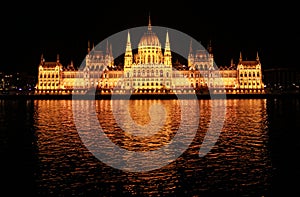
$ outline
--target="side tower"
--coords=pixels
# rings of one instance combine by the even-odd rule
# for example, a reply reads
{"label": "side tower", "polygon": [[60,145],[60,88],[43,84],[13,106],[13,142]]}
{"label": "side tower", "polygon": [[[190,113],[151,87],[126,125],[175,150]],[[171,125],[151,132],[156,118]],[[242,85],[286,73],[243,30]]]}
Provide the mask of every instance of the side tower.
{"label": "side tower", "polygon": [[126,49],[124,59],[124,70],[126,73],[127,69],[130,69],[132,65],[133,59],[132,49],[131,45],[130,36],[129,30],[128,33],[127,38]]}
{"label": "side tower", "polygon": [[169,37],[168,30],[166,34],[166,39],[164,53],[164,65],[166,65],[172,67],[172,59],[170,45]]}
{"label": "side tower", "polygon": [[63,66],[60,62],[59,57],[58,53],[56,62],[46,62],[43,56],[44,55],[41,55],[41,59],[38,68],[38,80],[35,89],[35,93],[38,94],[57,94],[62,88],[63,84],[62,82]]}
{"label": "side tower", "polygon": [[237,67],[237,73],[239,89],[243,92],[262,92],[264,89],[264,85],[262,79],[262,71],[261,64],[258,53],[258,51],[256,55],[256,60],[250,60],[252,61],[244,60],[242,58],[242,54],[240,51],[240,56],[239,61]]}

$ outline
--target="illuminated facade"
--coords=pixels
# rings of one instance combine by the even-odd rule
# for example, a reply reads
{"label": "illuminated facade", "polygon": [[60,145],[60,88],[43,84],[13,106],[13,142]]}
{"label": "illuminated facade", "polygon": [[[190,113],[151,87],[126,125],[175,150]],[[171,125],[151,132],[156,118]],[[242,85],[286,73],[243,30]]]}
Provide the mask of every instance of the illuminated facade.
{"label": "illuminated facade", "polygon": [[104,94],[113,92],[124,93],[147,93],[169,93],[173,92],[180,93],[203,93],[208,92],[213,93],[264,93],[264,85],[262,79],[262,71],[258,53],[255,61],[244,61],[241,54],[237,66],[232,61],[230,66],[222,67],[217,67],[214,63],[214,58],[210,44],[207,50],[199,50],[193,51],[191,42],[188,58],[188,66],[172,63],[171,44],[169,40],[169,33],[166,31],[166,38],[164,50],[156,34],[152,30],[151,24],[149,19],[148,29],[141,38],[138,46],[138,50],[137,54],[133,54],[130,38],[130,33],[128,30],[126,47],[124,55],[124,66],[118,66],[114,65],[114,58],[112,52],[112,46],[107,43],[106,52],[95,50],[95,47],[91,50],[88,43],[88,52],[85,59],[85,67],[81,69],[76,69],[72,63],[66,67],[61,64],[57,55],[57,62],[46,62],[42,55],[39,67],[38,80],[36,87],[36,94],[85,94],[90,90],[97,91],[97,93]]}

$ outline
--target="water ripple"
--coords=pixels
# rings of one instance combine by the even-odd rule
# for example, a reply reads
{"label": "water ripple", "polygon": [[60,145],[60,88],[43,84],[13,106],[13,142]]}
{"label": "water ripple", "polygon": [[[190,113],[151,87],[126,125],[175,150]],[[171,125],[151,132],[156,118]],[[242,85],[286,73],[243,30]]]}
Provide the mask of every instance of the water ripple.
{"label": "water ripple", "polygon": [[[35,132],[38,150],[37,155],[39,162],[36,176],[38,185],[38,191],[40,195],[51,195],[55,196],[66,195],[102,195],[106,196],[121,195],[139,196],[144,195],[150,196],[165,195],[187,195],[192,196],[200,194],[230,192],[238,194],[246,194],[251,195],[255,194],[264,195],[270,184],[270,172],[272,167],[268,150],[268,129],[267,124],[266,101],[258,99],[248,100],[226,100],[226,116],[223,128],[217,142],[211,151],[203,157],[199,157],[199,150],[211,121],[212,102],[221,102],[217,100],[199,100],[200,111],[199,120],[199,127],[195,138],[187,150],[177,159],[161,169],[143,173],[136,173],[124,172],[113,168],[96,159],[81,141],[73,121],[72,106],[72,101],[56,100],[40,100],[34,101],[35,113]],[[130,106],[130,114],[133,120],[142,125],[151,121],[150,116],[145,114],[143,106],[150,105],[154,102],[162,104],[165,108],[166,118],[162,128],[150,136],[136,136],[123,130],[117,123],[113,115],[110,101],[101,100],[97,101],[82,101],[83,108],[86,102],[95,102],[96,112],[100,125],[112,142],[125,149],[132,151],[151,151],[164,146],[171,141],[179,127],[181,119],[180,114],[181,108],[176,100],[152,101],[131,101]],[[131,151],[123,155],[123,162],[134,158]],[[168,154],[148,159],[164,159]],[[81,125],[88,129],[94,125]],[[140,161],[134,161],[140,165],[144,164]],[[89,117],[82,117],[83,121]]]}

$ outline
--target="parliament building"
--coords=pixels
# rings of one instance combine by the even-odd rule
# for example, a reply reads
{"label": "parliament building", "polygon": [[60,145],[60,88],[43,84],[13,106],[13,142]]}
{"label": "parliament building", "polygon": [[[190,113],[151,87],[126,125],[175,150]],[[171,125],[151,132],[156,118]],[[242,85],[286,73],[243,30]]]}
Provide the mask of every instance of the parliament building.
{"label": "parliament building", "polygon": [[85,66],[82,68],[75,67],[72,62],[67,66],[62,65],[58,54],[56,61],[51,62],[45,61],[42,54],[38,70],[38,80],[35,89],[35,94],[86,94],[93,90],[98,94],[125,93],[136,94],[195,93],[203,94],[210,93],[243,94],[251,93],[264,94],[264,85],[262,79],[262,69],[258,53],[255,60],[242,60],[242,53],[236,66],[233,62],[228,66],[217,67],[214,63],[214,58],[210,44],[206,50],[193,50],[191,42],[187,61],[187,65],[172,61],[171,45],[168,30],[165,34],[166,38],[163,50],[160,40],[153,30],[149,19],[148,28],[138,43],[137,53],[134,54],[131,45],[129,30],[127,36],[126,48],[124,48],[124,62],[122,66],[114,64],[114,59],[112,51],[112,45],[107,44],[105,52],[91,48],[89,42],[87,53],[85,59]]}

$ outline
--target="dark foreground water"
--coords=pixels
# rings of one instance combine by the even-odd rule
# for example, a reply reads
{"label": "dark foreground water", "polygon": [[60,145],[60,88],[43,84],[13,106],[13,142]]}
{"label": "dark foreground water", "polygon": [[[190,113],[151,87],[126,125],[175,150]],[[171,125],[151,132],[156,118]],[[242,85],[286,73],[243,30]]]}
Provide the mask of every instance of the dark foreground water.
{"label": "dark foreground water", "polygon": [[[300,163],[299,159],[300,141],[300,100],[292,98],[280,99],[248,99],[212,100],[187,101],[183,104],[188,107],[183,107],[181,103],[175,100],[140,100],[130,101],[127,108],[121,108],[125,103],[119,100],[112,108],[112,104],[109,100],[87,101],[55,100],[0,100],[0,124],[1,184],[0,196],[11,196],[18,194],[25,196],[222,196],[226,195],[235,196],[275,196],[279,194],[299,196],[300,176]],[[171,142],[180,126],[189,127],[196,122],[200,122],[196,134],[186,150],[173,161],[168,153],[146,160],[137,159],[133,153],[158,150]],[[95,133],[90,134],[89,130],[96,130],[99,124],[112,143],[127,151],[118,161],[120,165],[112,159],[119,155],[100,142]],[[212,125],[221,128],[218,138],[211,150],[204,156],[199,156],[199,150],[207,132]],[[150,171],[138,172],[134,171],[157,161],[169,160],[168,164]],[[91,149],[105,151],[105,162],[97,157]],[[174,148],[180,147],[189,140],[183,136]],[[142,133],[132,133],[140,125]],[[111,166],[112,165],[124,167],[125,171]],[[131,121],[127,121],[126,110],[128,111]],[[76,116],[76,125],[74,119],[74,111],[80,114]],[[192,116],[199,109],[199,117]],[[163,106],[163,108],[151,108],[151,106]],[[124,122],[121,127],[117,119]],[[208,136],[207,140],[212,140],[214,136]],[[148,113],[152,110],[154,116]],[[166,152],[171,151],[172,145]],[[90,121],[92,117],[98,119]],[[133,162],[134,167],[130,166]]]}

